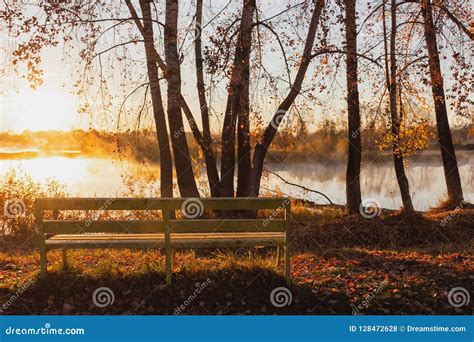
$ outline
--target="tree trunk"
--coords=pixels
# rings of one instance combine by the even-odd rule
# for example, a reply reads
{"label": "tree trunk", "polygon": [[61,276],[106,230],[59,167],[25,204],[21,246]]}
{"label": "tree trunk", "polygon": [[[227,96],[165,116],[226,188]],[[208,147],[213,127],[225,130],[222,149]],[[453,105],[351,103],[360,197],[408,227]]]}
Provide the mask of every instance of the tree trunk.
{"label": "tree trunk", "polygon": [[346,18],[345,16],[346,36],[346,69],[347,91],[348,119],[348,160],[346,176],[346,187],[347,209],[350,214],[359,213],[361,202],[360,172],[361,166],[361,158],[362,150],[361,141],[360,112],[358,82],[357,38],[356,15],[356,0],[346,0],[345,4]]}
{"label": "tree trunk", "polygon": [[220,193],[220,197],[234,197],[234,180],[235,158],[235,130],[236,118],[231,109],[231,95],[229,94],[227,101],[222,132],[221,139],[221,170]]}
{"label": "tree trunk", "polygon": [[296,76],[288,94],[281,104],[278,107],[264,133],[262,140],[256,144],[253,157],[253,163],[251,173],[251,195],[256,197],[259,195],[261,178],[262,176],[264,161],[270,145],[276,134],[279,125],[301,90],[302,84],[307,70],[312,58],[312,51],[322,9],[324,6],[324,0],[317,0],[315,5],[308,31],[304,49]]}
{"label": "tree trunk", "polygon": [[167,102],[168,118],[171,136],[178,185],[181,197],[199,197],[199,192],[197,188],[189,152],[186,135],[184,129],[180,102],[181,94],[180,60],[178,54],[177,43],[178,1],[168,0],[166,2],[164,37],[165,53],[165,60],[167,67],[167,81],[168,85]]}
{"label": "tree trunk", "polygon": [[160,185],[161,197],[173,197],[172,176],[172,161],[167,128],[158,74],[158,69],[154,55],[154,42],[153,27],[151,19],[150,2],[146,0],[140,0],[140,5],[144,19],[143,24],[143,32],[148,75],[151,93],[153,111],[157,135],[160,157]]}
{"label": "tree trunk", "polygon": [[235,127],[237,120],[239,121],[238,136],[239,145],[238,152],[239,158],[238,163],[239,167],[238,182],[238,195],[249,194],[250,164],[249,125],[248,121],[249,109],[249,58],[250,50],[252,25],[255,8],[255,0],[244,0],[240,29],[237,42],[229,88],[229,92],[222,134],[221,183],[221,196],[226,197],[234,197],[235,149]]}
{"label": "tree trunk", "polygon": [[212,197],[219,197],[219,176],[217,168],[216,160],[212,151],[212,139],[209,118],[209,111],[205,91],[203,68],[202,48],[201,43],[202,17],[202,12],[203,0],[197,0],[196,6],[195,39],[195,61],[196,65],[197,87],[200,106],[203,129],[203,138],[205,146],[204,154],[205,158],[207,175],[209,184],[210,192]]}
{"label": "tree trunk", "polygon": [[240,57],[235,66],[236,70],[239,74],[238,76],[239,84],[239,90],[233,98],[234,103],[233,108],[238,118],[237,128],[238,150],[238,162],[237,197],[247,197],[250,193],[251,160],[250,139],[250,125],[249,121],[250,103],[250,63],[251,42],[253,17],[256,7],[255,0],[244,0],[244,6],[241,26],[240,39],[238,43],[239,55]]}
{"label": "tree trunk", "polygon": [[[205,144],[204,139],[200,132],[190,109],[181,93],[180,93],[177,100],[179,103],[187,119],[193,135],[199,145],[205,154],[208,154],[214,157],[214,154],[212,150],[209,146]],[[145,35],[143,25],[135,9],[130,0],[124,0],[129,10],[133,20],[144,38]],[[168,68],[167,66],[153,45],[151,48],[153,52],[153,57],[156,63],[162,71],[164,77],[168,80]],[[181,128],[177,132],[175,129],[174,134],[179,136],[185,133],[181,123]],[[178,180],[178,184],[181,188],[181,180],[182,179]],[[194,176],[190,179],[195,183]],[[187,154],[187,158],[189,161],[189,150]],[[185,146],[187,149],[187,142],[185,142]],[[181,115],[179,118],[182,121]],[[177,172],[179,176],[179,169]],[[151,21],[151,19],[147,21]]]}
{"label": "tree trunk", "polygon": [[460,205],[463,201],[463,194],[457,161],[448,120],[443,81],[436,38],[436,33],[432,16],[432,6],[430,0],[422,0],[421,5],[422,13],[424,21],[424,32],[429,60],[429,67],[431,79],[432,93],[434,103],[437,125],[438,141],[440,146],[449,201],[452,206]]}
{"label": "tree trunk", "polygon": [[398,114],[397,101],[397,81],[396,50],[396,32],[397,28],[396,13],[396,0],[391,0],[391,21],[390,44],[390,70],[388,70],[388,55],[386,39],[385,16],[385,3],[384,1],[383,13],[384,39],[387,85],[389,91],[391,124],[391,130],[394,140],[392,146],[395,172],[401,195],[404,210],[408,212],[413,212],[414,210],[409,189],[409,183],[405,171],[402,151],[400,149],[400,128],[401,122]]}

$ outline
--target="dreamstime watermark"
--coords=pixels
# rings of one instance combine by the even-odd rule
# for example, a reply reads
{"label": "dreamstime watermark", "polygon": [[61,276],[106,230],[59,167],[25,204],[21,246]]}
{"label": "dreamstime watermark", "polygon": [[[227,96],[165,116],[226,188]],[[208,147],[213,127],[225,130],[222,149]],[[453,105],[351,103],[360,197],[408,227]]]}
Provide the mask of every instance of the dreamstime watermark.
{"label": "dreamstime watermark", "polygon": [[202,28],[201,23],[196,22],[195,24],[194,31],[194,42],[200,39],[202,34]]}
{"label": "dreamstime watermark", "polygon": [[284,287],[278,287],[274,289],[273,289],[271,293],[270,294],[270,300],[271,304],[275,307],[280,308],[287,306],[291,304],[293,300],[293,296],[291,292],[288,288]]}
{"label": "dreamstime watermark", "polygon": [[441,220],[440,225],[444,227],[444,226],[452,220],[455,215],[455,213],[462,209],[467,203],[464,199],[459,205],[454,208],[453,212],[451,212],[445,217]]}
{"label": "dreamstime watermark", "polygon": [[285,210],[290,201],[289,199],[285,199],[283,202],[283,204],[281,205],[273,211],[269,217],[265,218],[263,222],[263,226],[265,227],[272,221],[276,218],[277,218],[280,213]]}
{"label": "dreamstime watermark", "polygon": [[470,118],[464,116],[456,115],[453,121],[454,121],[454,127],[458,129],[462,129],[470,127],[472,123],[472,117],[468,117]]}
{"label": "dreamstime watermark", "polygon": [[4,312],[22,295],[33,283],[33,279],[30,279],[27,281],[18,288],[14,294],[10,296],[8,300],[0,307],[0,314]]}
{"label": "dreamstime watermark", "polygon": [[355,139],[359,136],[361,132],[361,128],[357,128],[357,129],[352,131],[351,133],[351,137],[354,139]]}
{"label": "dreamstime watermark", "polygon": [[204,207],[202,201],[198,198],[187,198],[183,203],[181,207],[182,212],[185,217],[191,219],[196,218],[202,215],[204,211]]}
{"label": "dreamstime watermark", "polygon": [[174,311],[174,315],[180,315],[198,296],[200,294],[212,283],[211,279],[207,278],[204,282],[200,283],[196,283],[195,286],[196,287],[191,295],[187,297],[187,298],[183,303],[176,307]]}
{"label": "dreamstime watermark", "polygon": [[274,129],[278,129],[278,128],[282,122],[286,115],[288,111],[286,110],[277,110],[274,114],[271,120],[270,124]]}
{"label": "dreamstime watermark", "polygon": [[104,130],[108,128],[110,124],[111,119],[113,118],[113,114],[109,111],[105,109],[97,112],[93,117],[92,126],[97,129],[100,130]]}
{"label": "dreamstime watermark", "polygon": [[374,288],[362,302],[352,309],[352,315],[359,315],[361,311],[361,310],[365,309],[369,306],[371,301],[375,298],[375,296],[385,288],[388,284],[388,280],[386,279],[380,283],[376,288]]}
{"label": "dreamstime watermark", "polygon": [[10,326],[5,329],[5,334],[8,335],[85,335],[85,329],[81,328],[53,328],[50,323],[45,323],[44,327],[36,328],[18,328]]}
{"label": "dreamstime watermark", "polygon": [[31,0],[27,3],[30,5],[46,5],[55,6],[64,5],[71,6],[80,4],[81,1],[79,0]]}
{"label": "dreamstime watermark", "polygon": [[448,301],[450,305],[456,308],[458,308],[469,304],[470,300],[470,294],[468,290],[466,288],[462,287],[453,287],[449,292],[447,298],[448,296]]}
{"label": "dreamstime watermark", "polygon": [[[102,206],[98,208],[97,215],[99,215],[107,210],[112,203],[113,203],[115,199],[111,198],[107,198]],[[83,224],[87,227],[91,226],[89,225],[94,221],[89,218],[89,219],[85,220],[87,221]]]}
{"label": "dreamstime watermark", "polygon": [[99,287],[94,291],[92,296],[92,300],[95,306],[102,308],[113,304],[115,300],[115,296],[113,291],[110,288],[106,287]]}
{"label": "dreamstime watermark", "polygon": [[376,199],[370,198],[369,198],[362,201],[359,207],[359,211],[361,215],[365,218],[373,218],[380,215],[381,211],[381,207],[380,203]]}
{"label": "dreamstime watermark", "polygon": [[[185,133],[185,129],[183,125],[182,127],[181,127],[173,133],[174,138],[178,139],[181,135]],[[193,118],[191,118],[188,122],[190,126],[196,126],[196,124]]]}
{"label": "dreamstime watermark", "polygon": [[24,201],[21,199],[16,198],[14,199],[10,199],[6,200],[4,207],[4,215],[8,218],[13,219],[25,216],[26,208]]}
{"label": "dreamstime watermark", "polygon": [[67,5],[71,5],[80,4],[80,1],[78,0],[35,0],[40,4],[46,4],[55,6],[56,5],[60,5],[64,4]]}

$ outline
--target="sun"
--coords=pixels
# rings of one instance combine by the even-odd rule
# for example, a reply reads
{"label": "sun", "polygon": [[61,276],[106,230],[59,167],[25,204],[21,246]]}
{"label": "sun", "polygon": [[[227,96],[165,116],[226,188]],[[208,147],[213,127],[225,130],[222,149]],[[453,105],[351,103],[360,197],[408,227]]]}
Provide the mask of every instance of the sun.
{"label": "sun", "polygon": [[65,131],[73,129],[78,124],[78,115],[76,111],[77,105],[75,98],[64,89],[43,86],[37,89],[36,91],[29,88],[23,88],[16,92],[10,92],[2,99],[0,129],[16,132],[21,132],[27,130],[36,131],[59,130]]}

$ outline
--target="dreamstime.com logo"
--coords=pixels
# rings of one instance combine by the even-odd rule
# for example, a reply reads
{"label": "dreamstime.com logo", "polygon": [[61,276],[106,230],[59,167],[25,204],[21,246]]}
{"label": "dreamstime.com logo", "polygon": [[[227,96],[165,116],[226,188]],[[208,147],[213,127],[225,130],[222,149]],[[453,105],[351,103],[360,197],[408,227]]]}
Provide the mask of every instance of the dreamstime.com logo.
{"label": "dreamstime.com logo", "polygon": [[371,302],[376,296],[379,293],[386,287],[389,283],[387,279],[385,279],[375,288],[370,291],[364,298],[361,303],[360,303],[355,307],[353,307],[352,312],[353,315],[359,315],[363,309],[367,309],[369,306]]}
{"label": "dreamstime.com logo", "polygon": [[181,207],[181,210],[183,214],[186,218],[191,219],[196,218],[202,215],[204,211],[204,208],[203,204],[199,198],[187,198],[183,203]]}
{"label": "dreamstime.com logo", "polygon": [[277,129],[283,120],[287,112],[286,110],[277,110],[274,114],[270,123],[273,128],[276,129]]}
{"label": "dreamstime.com logo", "polygon": [[448,301],[450,305],[456,308],[458,308],[469,304],[470,300],[470,294],[468,290],[466,288],[462,287],[454,287],[449,291],[448,296]]}
{"label": "dreamstime.com logo", "polygon": [[470,127],[472,124],[472,118],[470,117],[466,117],[457,115],[454,119],[454,127],[460,129],[464,129]]}
{"label": "dreamstime.com logo", "polygon": [[38,2],[51,5],[60,5],[64,4],[68,5],[72,5],[79,2],[76,0],[41,0]]}
{"label": "dreamstime.com logo", "polygon": [[176,307],[174,311],[174,315],[180,315],[198,296],[199,295],[212,283],[211,279],[207,278],[204,282],[200,283],[196,283],[195,286],[196,287],[191,295],[187,297],[187,298],[183,303]]}
{"label": "dreamstime.com logo", "polygon": [[455,214],[459,212],[467,203],[467,202],[463,200],[454,210],[441,220],[440,225],[444,227],[445,226],[454,218]]}
{"label": "dreamstime.com logo", "polygon": [[[100,215],[104,213],[115,200],[116,199],[111,198],[107,198],[103,205],[97,210],[96,215],[100,216]],[[93,221],[91,220],[93,219],[87,219],[84,225],[87,227],[89,227]]]}
{"label": "dreamstime.com logo", "polygon": [[288,110],[279,109],[274,113],[272,118],[270,122],[270,125],[275,129],[279,129],[277,128],[281,127],[285,129],[288,129],[295,126],[294,125],[298,122],[298,116],[292,116]]}
{"label": "dreamstime.com logo", "polygon": [[270,216],[264,219],[263,224],[264,227],[268,226],[269,223],[278,217],[279,213],[283,212],[287,207],[289,205],[290,201],[289,199],[285,199],[285,200],[283,203],[283,205],[281,205],[273,211],[272,212]]}
{"label": "dreamstime.com logo", "polygon": [[26,211],[26,207],[24,201],[20,199],[16,198],[17,199],[10,199],[6,200],[4,207],[4,215],[8,218],[13,219],[24,216]]}
{"label": "dreamstime.com logo", "polygon": [[284,287],[278,287],[274,289],[273,289],[271,293],[270,294],[270,300],[271,304],[275,307],[280,308],[287,306],[291,304],[293,300],[293,296],[291,292],[288,288]]}
{"label": "dreamstime.com logo", "polygon": [[80,2],[80,0],[32,0],[28,2],[30,3],[28,4],[35,5],[47,5],[54,6],[65,5],[69,6],[79,4]]}
{"label": "dreamstime.com logo", "polygon": [[194,31],[194,35],[193,40],[194,42],[200,39],[202,34],[202,28],[201,24],[196,22],[195,24]]}
{"label": "dreamstime.com logo", "polygon": [[33,284],[33,279],[29,279],[29,280],[20,286],[13,295],[11,295],[7,301],[0,306],[0,314],[7,310],[29,287]]}
{"label": "dreamstime.com logo", "polygon": [[99,287],[94,291],[92,296],[92,300],[95,306],[102,308],[113,304],[115,300],[115,296],[113,291],[110,288],[106,287]]}
{"label": "dreamstime.com logo", "polygon": [[369,198],[362,201],[359,207],[359,211],[361,215],[365,218],[373,218],[380,215],[381,211],[381,206],[378,200],[371,198]]}
{"label": "dreamstime.com logo", "polygon": [[99,111],[92,117],[92,121],[91,123],[92,127],[98,130],[106,130],[110,125],[112,120],[113,114],[112,112],[106,109],[104,109]]}
{"label": "dreamstime.com logo", "polygon": [[44,327],[36,328],[18,328],[10,326],[5,329],[5,334],[8,335],[85,335],[85,329],[81,328],[53,328],[50,323],[45,323]]}

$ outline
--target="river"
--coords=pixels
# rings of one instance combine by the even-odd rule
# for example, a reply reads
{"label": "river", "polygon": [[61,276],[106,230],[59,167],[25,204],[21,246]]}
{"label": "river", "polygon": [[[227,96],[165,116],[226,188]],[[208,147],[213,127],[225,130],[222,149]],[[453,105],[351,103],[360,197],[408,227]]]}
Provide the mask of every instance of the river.
{"label": "river", "polygon": [[[36,181],[43,182],[48,179],[54,179],[65,185],[72,196],[121,196],[125,195],[142,196],[157,196],[159,192],[159,166],[115,159],[94,158],[77,156],[73,157],[63,155],[20,159],[11,158],[0,160],[0,177],[13,169],[20,173],[28,175]],[[316,162],[267,163],[266,168],[277,173],[286,180],[325,193],[334,203],[341,204],[345,203],[345,171],[346,167],[344,163]],[[446,189],[440,158],[419,159],[410,161],[407,165],[407,172],[414,205],[416,210],[427,210],[437,204],[445,197]],[[364,163],[361,176],[362,194],[364,199],[374,200],[383,207],[393,209],[400,208],[401,202],[393,166],[389,158],[384,161],[375,163]],[[262,183],[263,192],[286,194],[320,203],[327,203],[326,199],[319,195],[285,183],[272,174],[267,174]],[[474,152],[462,151],[458,156],[463,188],[466,200],[474,203]],[[199,182],[203,189],[207,186],[202,178]]]}

